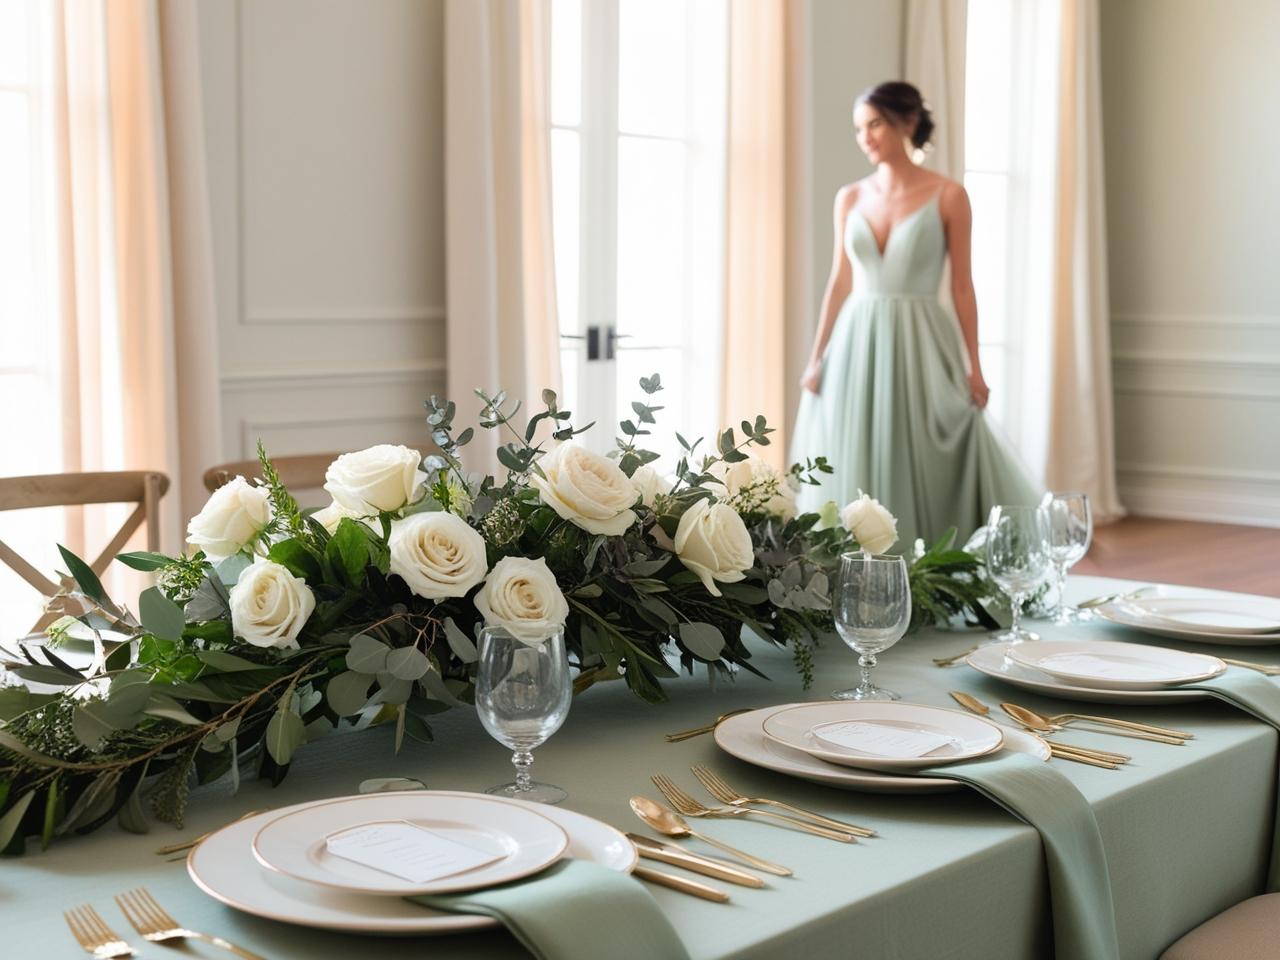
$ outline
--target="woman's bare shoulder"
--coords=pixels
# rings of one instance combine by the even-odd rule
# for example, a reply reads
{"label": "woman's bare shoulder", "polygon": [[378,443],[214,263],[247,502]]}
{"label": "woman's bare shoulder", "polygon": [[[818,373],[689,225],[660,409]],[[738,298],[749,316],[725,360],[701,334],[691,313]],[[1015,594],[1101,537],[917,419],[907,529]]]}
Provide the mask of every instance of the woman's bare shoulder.
{"label": "woman's bare shoulder", "polygon": [[954,209],[958,207],[968,207],[968,195],[963,185],[957,181],[939,174],[933,174],[936,184],[935,188],[939,197],[940,206],[945,209]]}
{"label": "woman's bare shoulder", "polygon": [[865,178],[846,184],[838,189],[835,196],[835,208],[839,211],[848,211],[856,204],[864,184],[868,178]]}

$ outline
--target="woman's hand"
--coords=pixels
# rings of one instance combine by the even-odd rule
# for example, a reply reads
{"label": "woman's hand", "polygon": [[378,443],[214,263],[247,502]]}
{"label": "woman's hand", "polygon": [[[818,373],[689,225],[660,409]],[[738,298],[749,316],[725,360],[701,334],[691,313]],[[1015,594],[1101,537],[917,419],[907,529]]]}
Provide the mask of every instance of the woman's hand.
{"label": "woman's hand", "polygon": [[802,376],[800,381],[802,388],[814,394],[819,393],[821,383],[822,365],[821,360],[810,360]]}
{"label": "woman's hand", "polygon": [[981,370],[975,368],[969,376],[969,387],[973,403],[980,409],[986,409],[989,397],[989,389],[983,377]]}

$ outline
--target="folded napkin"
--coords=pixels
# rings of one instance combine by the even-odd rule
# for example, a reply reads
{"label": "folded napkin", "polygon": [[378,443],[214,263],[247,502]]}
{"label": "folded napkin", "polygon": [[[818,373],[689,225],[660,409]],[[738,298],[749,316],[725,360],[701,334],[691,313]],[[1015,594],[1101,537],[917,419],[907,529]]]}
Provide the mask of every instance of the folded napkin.
{"label": "folded napkin", "polygon": [[[1280,729],[1280,685],[1266,677],[1248,670],[1229,667],[1226,673],[1209,680],[1179,686],[1179,689],[1200,689],[1251,714],[1258,719]],[[1267,883],[1267,892],[1280,891],[1280,802],[1278,802]]]}
{"label": "folded napkin", "polygon": [[488,915],[500,921],[539,960],[650,960],[657,957],[688,960],[688,953],[649,891],[628,875],[585,861],[565,858],[532,878],[500,886],[453,894],[415,896],[407,899],[443,911]]}
{"label": "folded napkin", "polygon": [[1119,948],[1107,861],[1093,810],[1071,781],[1045,762],[1021,753],[1003,750],[979,759],[917,771],[920,775],[951,778],[967,783],[1039,831],[1047,862],[1054,934],[1056,960],[1118,960]]}

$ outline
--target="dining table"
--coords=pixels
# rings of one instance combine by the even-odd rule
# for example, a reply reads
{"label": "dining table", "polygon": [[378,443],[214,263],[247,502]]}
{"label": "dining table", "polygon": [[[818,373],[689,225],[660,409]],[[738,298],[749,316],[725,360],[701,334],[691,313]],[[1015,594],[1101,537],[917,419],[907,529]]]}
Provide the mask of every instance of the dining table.
{"label": "dining table", "polygon": [[[1042,841],[1034,829],[973,791],[897,794],[848,791],[771,772],[729,757],[708,734],[670,744],[663,734],[710,723],[726,711],[824,699],[855,678],[857,656],[833,636],[814,653],[814,684],[805,690],[788,650],[750,641],[751,663],[767,680],[739,668],[734,678],[711,678],[703,666],[662,684],[670,700],[657,706],[640,701],[622,682],[597,683],[575,697],[565,725],[535,752],[534,776],[566,789],[565,807],[631,832],[654,833],[634,817],[627,800],[636,794],[662,800],[649,777],[663,773],[703,800],[710,800],[689,769],[704,764],[747,795],[779,799],[876,830],[873,838],[845,844],[761,821],[731,819],[699,822],[706,833],[795,870],[756,889],[731,885],[729,903],[712,903],[658,886],[648,887],[695,960],[852,957],[870,960],[1026,960],[1053,956],[1052,918]],[[247,773],[235,792],[228,778],[192,791],[182,832],[164,823],[139,836],[111,824],[87,836],[55,840],[45,852],[30,841],[27,855],[0,860],[0,956],[16,959],[84,956],[63,921],[63,910],[88,902],[145,957],[164,956],[169,947],[141,944],[112,901],[113,895],[144,886],[185,926],[226,938],[267,958],[507,958],[527,955],[503,929],[432,937],[378,937],[299,927],[242,913],[210,898],[193,883],[182,860],[157,855],[156,848],[227,824],[246,812],[353,794],[366,778],[414,777],[433,789],[479,791],[510,778],[509,753],[486,734],[473,710],[455,707],[431,718],[434,743],[405,742],[397,755],[390,727],[377,726],[325,736],[299,750],[285,780],[275,788]],[[1263,891],[1276,822],[1277,730],[1215,699],[1161,705],[1091,704],[1087,712],[1179,728],[1195,735],[1181,747],[1072,728],[1068,740],[1093,747],[1124,751],[1133,761],[1115,770],[1054,759],[1050,762],[1077,787],[1094,811],[1105,849],[1122,958],[1151,960],[1186,931],[1231,905]],[[1081,707],[1005,685],[964,665],[937,667],[932,659],[956,654],[986,638],[980,631],[926,628],[908,635],[879,658],[875,681],[913,703],[955,707],[949,691],[966,691],[992,707],[1007,699],[1051,714]],[[1218,647],[1160,639],[1100,620],[1059,627],[1041,619],[1026,624],[1045,638],[1129,640],[1280,664],[1280,647]],[[1079,575],[1068,580],[1071,601],[1123,592],[1141,583]],[[717,853],[695,840],[682,840],[691,851]],[[227,955],[201,946],[199,956]]]}

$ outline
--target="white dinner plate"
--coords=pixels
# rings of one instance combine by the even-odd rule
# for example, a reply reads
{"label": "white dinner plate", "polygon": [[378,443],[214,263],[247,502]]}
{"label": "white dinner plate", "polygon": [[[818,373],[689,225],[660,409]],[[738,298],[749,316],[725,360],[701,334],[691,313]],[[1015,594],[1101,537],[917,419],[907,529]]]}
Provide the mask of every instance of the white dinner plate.
{"label": "white dinner plate", "polygon": [[1010,646],[1006,655],[1020,664],[1071,684],[1105,689],[1144,690],[1162,689],[1212,678],[1226,671],[1226,664],[1217,657],[1143,644],[1100,640],[1076,641],[1059,640],[1055,641],[1028,641]]}
{"label": "white dinner plate", "polygon": [[[762,728],[764,719],[781,708],[770,707],[733,716],[721,722],[714,731],[714,738],[719,748],[730,755],[752,765],[808,781],[852,791],[895,794],[948,792],[960,789],[965,785],[948,778],[896,775],[869,770],[836,766],[767,738]],[[1044,761],[1050,760],[1049,749],[1043,740],[1021,731],[1004,729],[1004,748],[1026,753]]]}
{"label": "white dinner plate", "polygon": [[[392,794],[369,794],[340,799],[283,814],[265,824],[252,839],[253,853],[263,866],[296,879],[351,892],[393,896],[405,896],[463,891],[509,882],[535,873],[559,858],[569,844],[566,832],[540,812],[509,804],[504,798],[442,796],[427,790]],[[499,858],[463,872],[419,884],[330,853],[326,838],[349,829],[378,821],[404,821],[465,846]]]}
{"label": "white dinner plate", "polygon": [[1152,622],[1171,626],[1177,629],[1200,631],[1235,635],[1280,634],[1280,599],[1257,596],[1236,596],[1211,598],[1195,597],[1157,596],[1136,598],[1124,602],[1126,606],[1149,618]]}
{"label": "white dinner plate", "polygon": [[1209,644],[1244,646],[1280,644],[1280,632],[1270,633],[1239,633],[1185,625],[1150,614],[1142,607],[1136,606],[1130,601],[1122,599],[1099,605],[1092,611],[1106,620],[1159,636],[1193,642]]}
{"label": "white dinner plate", "polygon": [[[894,701],[881,702],[829,701],[780,708],[764,719],[761,729],[769,739],[833,764],[890,772],[917,769],[979,757],[999,749],[1003,740],[1001,728],[988,720],[949,709]],[[823,734],[836,724],[859,722],[877,727],[946,737],[947,741],[922,757],[891,757],[859,750],[832,742]]]}
{"label": "white dinner plate", "polygon": [[[321,800],[272,811],[229,824],[192,849],[187,861],[188,873],[200,890],[231,907],[256,916],[302,926],[361,933],[399,935],[440,934],[495,927],[499,922],[484,916],[444,913],[395,897],[352,893],[306,883],[263,868],[252,855],[251,840],[264,825],[283,814],[330,802]],[[634,847],[621,832],[597,820],[566,809],[516,800],[502,801],[534,810],[559,825],[570,838],[566,856],[599,864],[619,872],[630,872],[638,859]],[[496,799],[483,794],[453,791],[428,791],[434,795],[473,799]],[[406,791],[404,796],[423,796],[421,791]]]}
{"label": "white dinner plate", "polygon": [[1171,688],[1152,690],[1127,690],[1107,689],[1071,684],[1018,663],[1005,655],[1010,644],[999,643],[981,646],[966,658],[965,662],[975,670],[1022,688],[1059,698],[1101,703],[1160,704],[1210,698],[1210,694],[1202,690]]}

